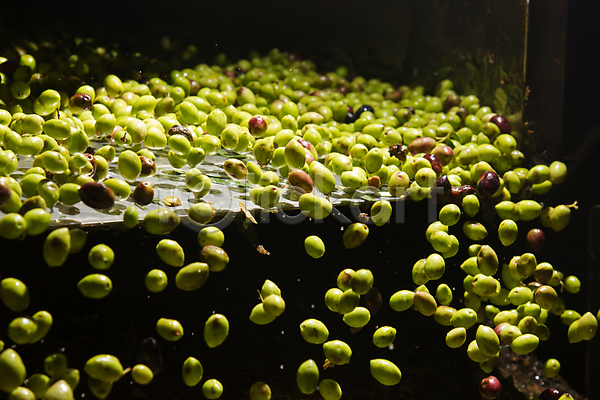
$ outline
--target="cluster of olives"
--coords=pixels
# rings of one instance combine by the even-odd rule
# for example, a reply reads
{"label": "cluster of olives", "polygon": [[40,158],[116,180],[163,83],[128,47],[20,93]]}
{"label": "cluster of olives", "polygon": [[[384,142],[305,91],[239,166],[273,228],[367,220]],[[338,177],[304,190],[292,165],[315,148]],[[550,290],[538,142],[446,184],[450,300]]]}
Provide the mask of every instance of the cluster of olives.
{"label": "cluster of olives", "polygon": [[[157,257],[165,264],[179,269],[175,279],[178,290],[198,290],[213,272],[222,271],[229,263],[222,230],[210,225],[220,211],[210,202],[214,179],[204,170],[206,157],[217,155],[227,183],[243,188],[245,198],[260,208],[275,211],[290,201],[308,218],[320,220],[332,214],[335,200],[370,199],[370,211],[343,229],[342,240],[345,249],[356,249],[368,239],[370,223],[380,226],[393,222],[393,202],[431,200],[441,205],[437,221],[428,226],[424,236],[434,252],[416,261],[411,272],[416,289],[400,289],[387,300],[394,311],[415,310],[449,328],[445,343],[452,348],[464,346],[469,328],[476,327],[475,339],[467,345],[466,354],[487,373],[493,372],[501,346],[508,346],[517,354],[531,353],[550,333],[544,323],[549,314],[558,315],[566,326],[570,343],[594,338],[598,320],[590,311],[583,315],[568,309],[555,288],[573,293],[579,292],[580,280],[554,269],[549,262],[537,262],[535,254],[544,243],[543,230],[533,230],[527,235],[531,253],[519,254],[503,265],[492,247],[484,243],[492,220],[503,247],[511,246],[518,237],[518,222],[539,220],[542,226],[558,232],[564,229],[576,204],[549,206],[534,200],[565,180],[566,166],[561,161],[525,168],[517,131],[511,130],[510,121],[479,102],[478,96],[457,94],[450,79],[442,81],[431,96],[421,87],[395,86],[377,79],[351,78],[346,68],[320,74],[313,62],[298,60],[279,50],[230,63],[220,56],[219,62],[169,71],[152,62],[134,78],[108,73],[97,76],[101,64],[119,56],[102,48],[87,49],[94,55],[89,61],[72,53],[68,65],[56,70],[47,59],[34,57],[37,46],[29,42],[15,57],[0,59],[0,238],[10,240],[46,234],[42,251],[47,267],[60,267],[86,244],[83,229],[62,227],[48,231],[59,205],[88,207],[121,213],[123,226],[130,229],[141,224],[150,235],[167,236],[181,224],[180,199],[164,198],[162,206],[139,215],[156,198],[152,182],[164,167],[176,172],[194,201],[187,209],[187,218],[202,227],[198,234],[201,261],[185,264],[184,248],[167,237],[156,243]],[[0,354],[0,389],[16,398],[29,389],[37,398],[70,399],[79,379],[72,369],[48,373],[47,380],[27,375],[17,351],[8,348]],[[359,306],[360,298],[374,288],[372,271],[344,269],[337,277],[337,287],[325,292],[325,305],[353,329],[363,328],[370,322],[370,308]],[[113,384],[129,371],[135,383],[147,384],[154,378],[152,369],[142,363],[126,370],[115,356],[100,353],[84,365],[90,392],[99,399],[107,397]],[[469,257],[459,266],[464,272],[462,308],[454,309],[452,289],[442,282],[432,294],[426,284],[444,277],[447,259],[458,255],[459,241],[451,231],[456,224],[473,244],[469,246]],[[347,364],[353,352],[346,342],[330,339],[326,325],[317,319],[307,319],[300,326],[300,334],[309,343],[322,344],[327,366]],[[52,316],[45,310],[30,316],[18,315],[8,326],[8,338],[18,346],[39,342],[52,326]],[[319,366],[310,358],[299,366],[296,377],[299,390],[307,395],[318,390],[325,400],[342,398],[341,385],[330,379],[319,380]],[[280,287],[266,279],[260,291],[261,302],[252,309],[249,320],[259,325],[269,324],[286,310]],[[22,314],[30,304],[26,284],[13,277],[5,277],[0,288],[1,303],[12,312]],[[76,286],[85,297],[101,300],[110,295],[113,285],[107,274],[95,273],[84,276]],[[223,314],[212,314],[205,323],[204,340],[209,347],[219,346],[229,335],[229,322]],[[372,377],[385,386],[400,383],[401,369],[386,358],[370,360]],[[116,257],[110,247],[100,243],[89,250],[88,261],[95,270],[108,270]],[[185,333],[181,323],[166,316],[156,320],[157,335],[168,341],[179,341]],[[186,386],[196,386],[203,380],[203,367],[197,359],[188,356],[181,369]],[[157,267],[145,274],[145,287],[154,294],[168,285],[167,274]],[[373,333],[373,343],[380,348],[392,346],[396,328],[382,325]],[[314,234],[303,241],[307,254],[315,260],[325,254],[325,242]],[[201,387],[205,398],[219,398],[224,391],[220,381],[208,378]],[[483,396],[492,399],[499,395],[499,381],[491,375],[479,387]],[[252,400],[271,399],[271,390],[265,382],[257,382],[249,389]],[[551,378],[559,373],[560,363],[552,358],[545,363],[544,373]],[[120,211],[113,206],[118,202],[134,202]]]}

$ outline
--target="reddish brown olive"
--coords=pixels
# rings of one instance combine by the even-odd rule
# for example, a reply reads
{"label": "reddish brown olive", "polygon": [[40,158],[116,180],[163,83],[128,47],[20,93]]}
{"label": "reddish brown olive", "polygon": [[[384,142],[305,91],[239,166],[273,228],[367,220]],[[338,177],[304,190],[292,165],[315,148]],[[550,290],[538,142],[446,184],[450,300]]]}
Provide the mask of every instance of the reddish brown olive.
{"label": "reddish brown olive", "polygon": [[154,190],[152,184],[146,181],[142,181],[137,184],[131,195],[134,201],[142,205],[146,205],[152,202],[154,195]]}
{"label": "reddish brown olive", "polygon": [[79,196],[82,202],[90,207],[97,209],[106,209],[112,207],[115,201],[115,195],[112,189],[100,182],[88,182],[81,186],[78,191]]}

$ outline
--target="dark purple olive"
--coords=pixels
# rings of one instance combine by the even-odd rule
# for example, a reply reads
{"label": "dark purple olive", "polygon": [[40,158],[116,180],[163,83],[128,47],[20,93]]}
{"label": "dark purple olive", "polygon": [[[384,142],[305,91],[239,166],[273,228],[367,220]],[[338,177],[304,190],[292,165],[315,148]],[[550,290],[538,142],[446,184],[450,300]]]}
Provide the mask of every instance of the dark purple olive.
{"label": "dark purple olive", "polygon": [[151,337],[148,337],[142,341],[138,347],[136,355],[136,363],[142,364],[147,366],[152,370],[153,374],[157,374],[161,371],[163,362],[162,351],[161,347],[157,340]]}
{"label": "dark purple olive", "polygon": [[486,399],[490,400],[495,399],[499,396],[501,392],[502,386],[499,380],[494,376],[490,376],[485,378],[480,382],[479,389],[480,394]]}
{"label": "dark purple olive", "polygon": [[442,171],[442,165],[440,160],[436,155],[432,154],[425,154],[423,158],[428,160],[431,164],[431,168],[435,171],[437,176],[439,177],[441,175]]}
{"label": "dark purple olive", "polygon": [[112,189],[100,182],[88,182],[81,186],[78,191],[79,196],[82,202],[90,207],[97,209],[106,209],[112,207],[115,201],[115,195]]}
{"label": "dark purple olive", "polygon": [[451,183],[448,178],[447,175],[441,175],[435,180],[434,184],[434,188],[442,188],[444,193],[448,193],[452,190],[452,186]]}
{"label": "dark purple olive", "polygon": [[92,107],[93,103],[91,96],[86,93],[77,93],[71,97],[69,101],[69,107],[76,110],[81,111],[87,111]]}
{"label": "dark purple olive", "polygon": [[446,203],[450,201],[450,197],[452,193],[452,187],[451,183],[446,175],[440,175],[435,181],[432,187],[431,197],[435,204],[441,204]]}
{"label": "dark purple olive", "polygon": [[0,207],[7,203],[10,199],[12,195],[10,186],[6,183],[4,181],[0,181]]}
{"label": "dark purple olive", "polygon": [[545,235],[542,230],[537,228],[532,228],[527,234],[527,244],[529,249],[533,252],[538,252],[544,247],[545,241]]}
{"label": "dark purple olive", "polygon": [[145,176],[149,176],[155,174],[157,169],[156,164],[151,158],[143,156],[140,156],[140,160],[142,165],[140,176],[145,177]]}
{"label": "dark purple olive", "polygon": [[497,173],[493,171],[485,171],[478,180],[477,185],[477,191],[480,197],[485,199],[490,198],[499,190],[500,186],[500,179]]}
{"label": "dark purple olive", "polygon": [[356,117],[359,118],[362,113],[366,111],[373,113],[374,113],[374,110],[372,106],[368,105],[362,105],[358,107],[355,112]]}
{"label": "dark purple olive", "polygon": [[248,121],[248,128],[250,133],[255,137],[260,138],[266,133],[268,126],[267,118],[260,115],[257,115],[253,117]]}
{"label": "dark purple olive", "polygon": [[446,112],[451,109],[451,108],[459,105],[461,101],[460,97],[457,93],[452,93],[444,100],[443,105],[443,111]]}
{"label": "dark purple olive", "polygon": [[563,393],[560,391],[556,389],[552,388],[548,388],[539,394],[538,398],[541,400],[557,400],[561,397]]}
{"label": "dark purple olive", "polygon": [[368,292],[360,296],[360,301],[361,305],[368,309],[372,315],[376,314],[382,306],[382,297],[380,293],[376,288],[372,287]]}
{"label": "dark purple olive", "polygon": [[357,116],[354,111],[350,105],[347,106],[348,109],[346,117],[344,121],[344,123],[351,123],[355,122],[358,117]]}
{"label": "dark purple olive", "polygon": [[146,181],[140,181],[136,186],[131,195],[134,201],[142,205],[146,205],[152,202],[154,195],[154,191],[153,187],[151,183]]}
{"label": "dark purple olive", "polygon": [[184,135],[190,142],[193,142],[194,140],[193,134],[191,132],[187,127],[180,125],[173,125],[167,132],[169,136],[172,136],[178,134]]}
{"label": "dark purple olive", "polygon": [[494,115],[490,120],[490,122],[491,122],[498,126],[499,129],[501,134],[511,134],[510,125],[506,117],[498,115]]}

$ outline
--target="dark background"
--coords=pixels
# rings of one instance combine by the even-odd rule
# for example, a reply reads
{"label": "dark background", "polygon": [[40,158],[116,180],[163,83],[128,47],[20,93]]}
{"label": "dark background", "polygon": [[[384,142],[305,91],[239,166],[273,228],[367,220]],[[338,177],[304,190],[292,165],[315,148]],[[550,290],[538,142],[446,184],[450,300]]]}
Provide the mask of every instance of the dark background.
{"label": "dark background", "polygon": [[[276,3],[231,3],[231,7],[212,4],[174,2],[157,5],[146,4],[74,3],[47,4],[43,6],[18,4],[4,6],[0,12],[0,48],[5,45],[9,38],[30,35],[36,37],[46,26],[48,34],[62,30],[84,37],[92,37],[109,42],[117,40],[124,46],[151,46],[166,34],[176,42],[197,42],[202,49],[211,49],[215,38],[229,40],[218,40],[221,51],[232,54],[243,49],[264,51],[275,45],[284,50],[293,50],[302,43],[303,34],[313,30],[323,31],[323,41],[341,41],[368,40],[369,28],[379,20],[371,12],[369,3],[352,2],[331,2],[336,13],[319,19],[320,10],[317,2],[308,2],[295,9]],[[545,200],[549,205],[568,204],[578,200],[580,208],[573,212],[571,223],[564,234],[550,235],[549,242],[553,244],[545,253],[556,268],[578,275],[586,285],[579,296],[571,298],[573,309],[597,311],[599,304],[595,290],[600,282],[591,269],[598,261],[592,257],[591,249],[600,247],[598,243],[592,243],[589,232],[599,228],[590,225],[592,207],[598,204],[597,176],[599,172],[597,154],[600,149],[600,138],[598,117],[600,85],[597,63],[597,51],[600,47],[599,3],[590,1],[570,1],[567,8],[565,38],[547,35],[550,30],[540,29],[538,14],[530,14],[531,27],[539,29],[529,45],[530,50],[545,43],[564,40],[564,54],[556,54],[555,62],[564,64],[564,82],[552,82],[557,91],[563,91],[560,135],[551,135],[552,143],[560,142],[554,157],[567,163],[570,172],[567,181],[553,190]],[[539,349],[543,353],[563,359],[563,372],[566,379],[584,393],[586,384],[586,371],[583,365],[588,350],[585,342],[575,345]],[[398,257],[411,259],[410,245],[399,250]],[[275,14],[274,8],[280,9],[281,19],[266,18]],[[541,1],[531,1],[532,11],[541,7]],[[330,266],[332,273],[350,264]],[[409,237],[399,236],[395,240],[411,243]],[[373,238],[371,250],[378,250],[379,243]],[[544,149],[539,147],[536,152],[543,158]],[[272,246],[286,246],[285,242],[274,242]],[[245,35],[230,36],[241,29]],[[532,87],[532,101],[535,100],[536,87]],[[396,247],[385,246],[392,255]],[[214,32],[215,26],[223,29],[222,33]],[[529,69],[529,78],[538,71]],[[597,377],[598,362],[588,368],[595,368]],[[557,335],[567,335],[557,327]],[[310,23],[312,18],[318,19],[319,24]],[[293,234],[280,227],[286,236]],[[347,263],[361,264],[357,259]],[[244,250],[251,255],[252,248]],[[286,25],[286,19],[294,22]],[[399,30],[402,21],[398,18]],[[342,23],[347,18],[351,23]],[[538,87],[540,91],[549,89]]]}

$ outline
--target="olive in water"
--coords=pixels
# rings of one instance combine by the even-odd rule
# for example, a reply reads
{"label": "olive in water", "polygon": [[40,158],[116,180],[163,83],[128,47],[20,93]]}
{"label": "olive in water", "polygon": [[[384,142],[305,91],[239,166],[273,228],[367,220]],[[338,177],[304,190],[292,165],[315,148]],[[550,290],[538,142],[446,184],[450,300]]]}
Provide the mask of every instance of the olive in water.
{"label": "olive in water", "polygon": [[66,381],[61,379],[50,386],[44,394],[42,399],[47,400],[74,400],[73,391],[71,387]]}
{"label": "olive in water", "polygon": [[68,228],[59,228],[49,233],[44,242],[43,249],[43,257],[46,263],[50,267],[54,267],[63,265],[69,254],[71,246],[71,236]]}
{"label": "olive in water", "polygon": [[142,181],[137,184],[131,195],[134,201],[140,204],[145,205],[150,204],[154,197],[154,189],[151,183],[146,181]]}
{"label": "olive in water", "polygon": [[12,311],[17,312],[21,312],[28,308],[30,301],[30,294],[26,285],[21,280],[10,277],[8,278],[4,278],[0,283],[0,299],[4,305]]}
{"label": "olive in water", "polygon": [[182,366],[182,375],[184,383],[188,386],[192,387],[197,385],[201,381],[203,374],[203,367],[199,360],[194,357],[189,356],[184,362]]}
{"label": "olive in water", "polygon": [[371,359],[370,362],[370,370],[373,377],[379,382],[384,385],[389,386],[397,385],[400,381],[402,376],[400,369],[392,362],[388,360],[384,359]]}
{"label": "olive in water", "polygon": [[82,184],[78,191],[79,197],[81,201],[90,207],[97,209],[106,209],[112,207],[115,201],[115,195],[112,189],[100,182],[90,182]]}
{"label": "olive in water", "polygon": [[253,384],[250,389],[250,400],[271,400],[271,391],[270,386],[265,383],[260,381]]}
{"label": "olive in water", "polygon": [[204,333],[204,338],[207,345],[211,348],[213,348],[223,343],[227,337],[229,332],[229,322],[225,316],[221,314],[212,314],[208,319],[205,324]]}
{"label": "olive in water", "polygon": [[160,208],[148,212],[144,218],[143,223],[143,227],[148,233],[158,235],[165,235],[172,232],[180,224],[180,219],[178,215],[171,210]]}
{"label": "olive in water", "polygon": [[303,394],[311,394],[317,390],[318,383],[319,377],[319,370],[317,365],[315,361],[310,359],[303,362],[299,367],[297,371],[296,378],[297,385],[300,390]]}
{"label": "olive in water", "polygon": [[367,225],[357,222],[352,224],[346,228],[343,234],[343,240],[344,246],[348,249],[352,249],[357,247],[361,245],[366,239],[369,233],[369,229]]}
{"label": "olive in water", "polygon": [[156,251],[161,260],[167,264],[174,267],[179,267],[183,266],[185,256],[183,248],[176,241],[169,239],[163,239],[159,241],[156,247]]}
{"label": "olive in water", "polygon": [[114,382],[121,378],[123,374],[123,368],[119,359],[113,355],[107,354],[102,354],[91,357],[85,364],[84,370],[92,378],[105,382]]}
{"label": "olive in water", "polygon": [[166,340],[173,342],[179,340],[183,336],[184,332],[182,325],[177,320],[165,318],[160,318],[157,322],[156,326],[158,334]]}
{"label": "olive in water", "polygon": [[26,368],[19,354],[14,350],[9,348],[0,353],[0,390],[7,393],[10,392],[19,386],[24,382],[26,375]]}

